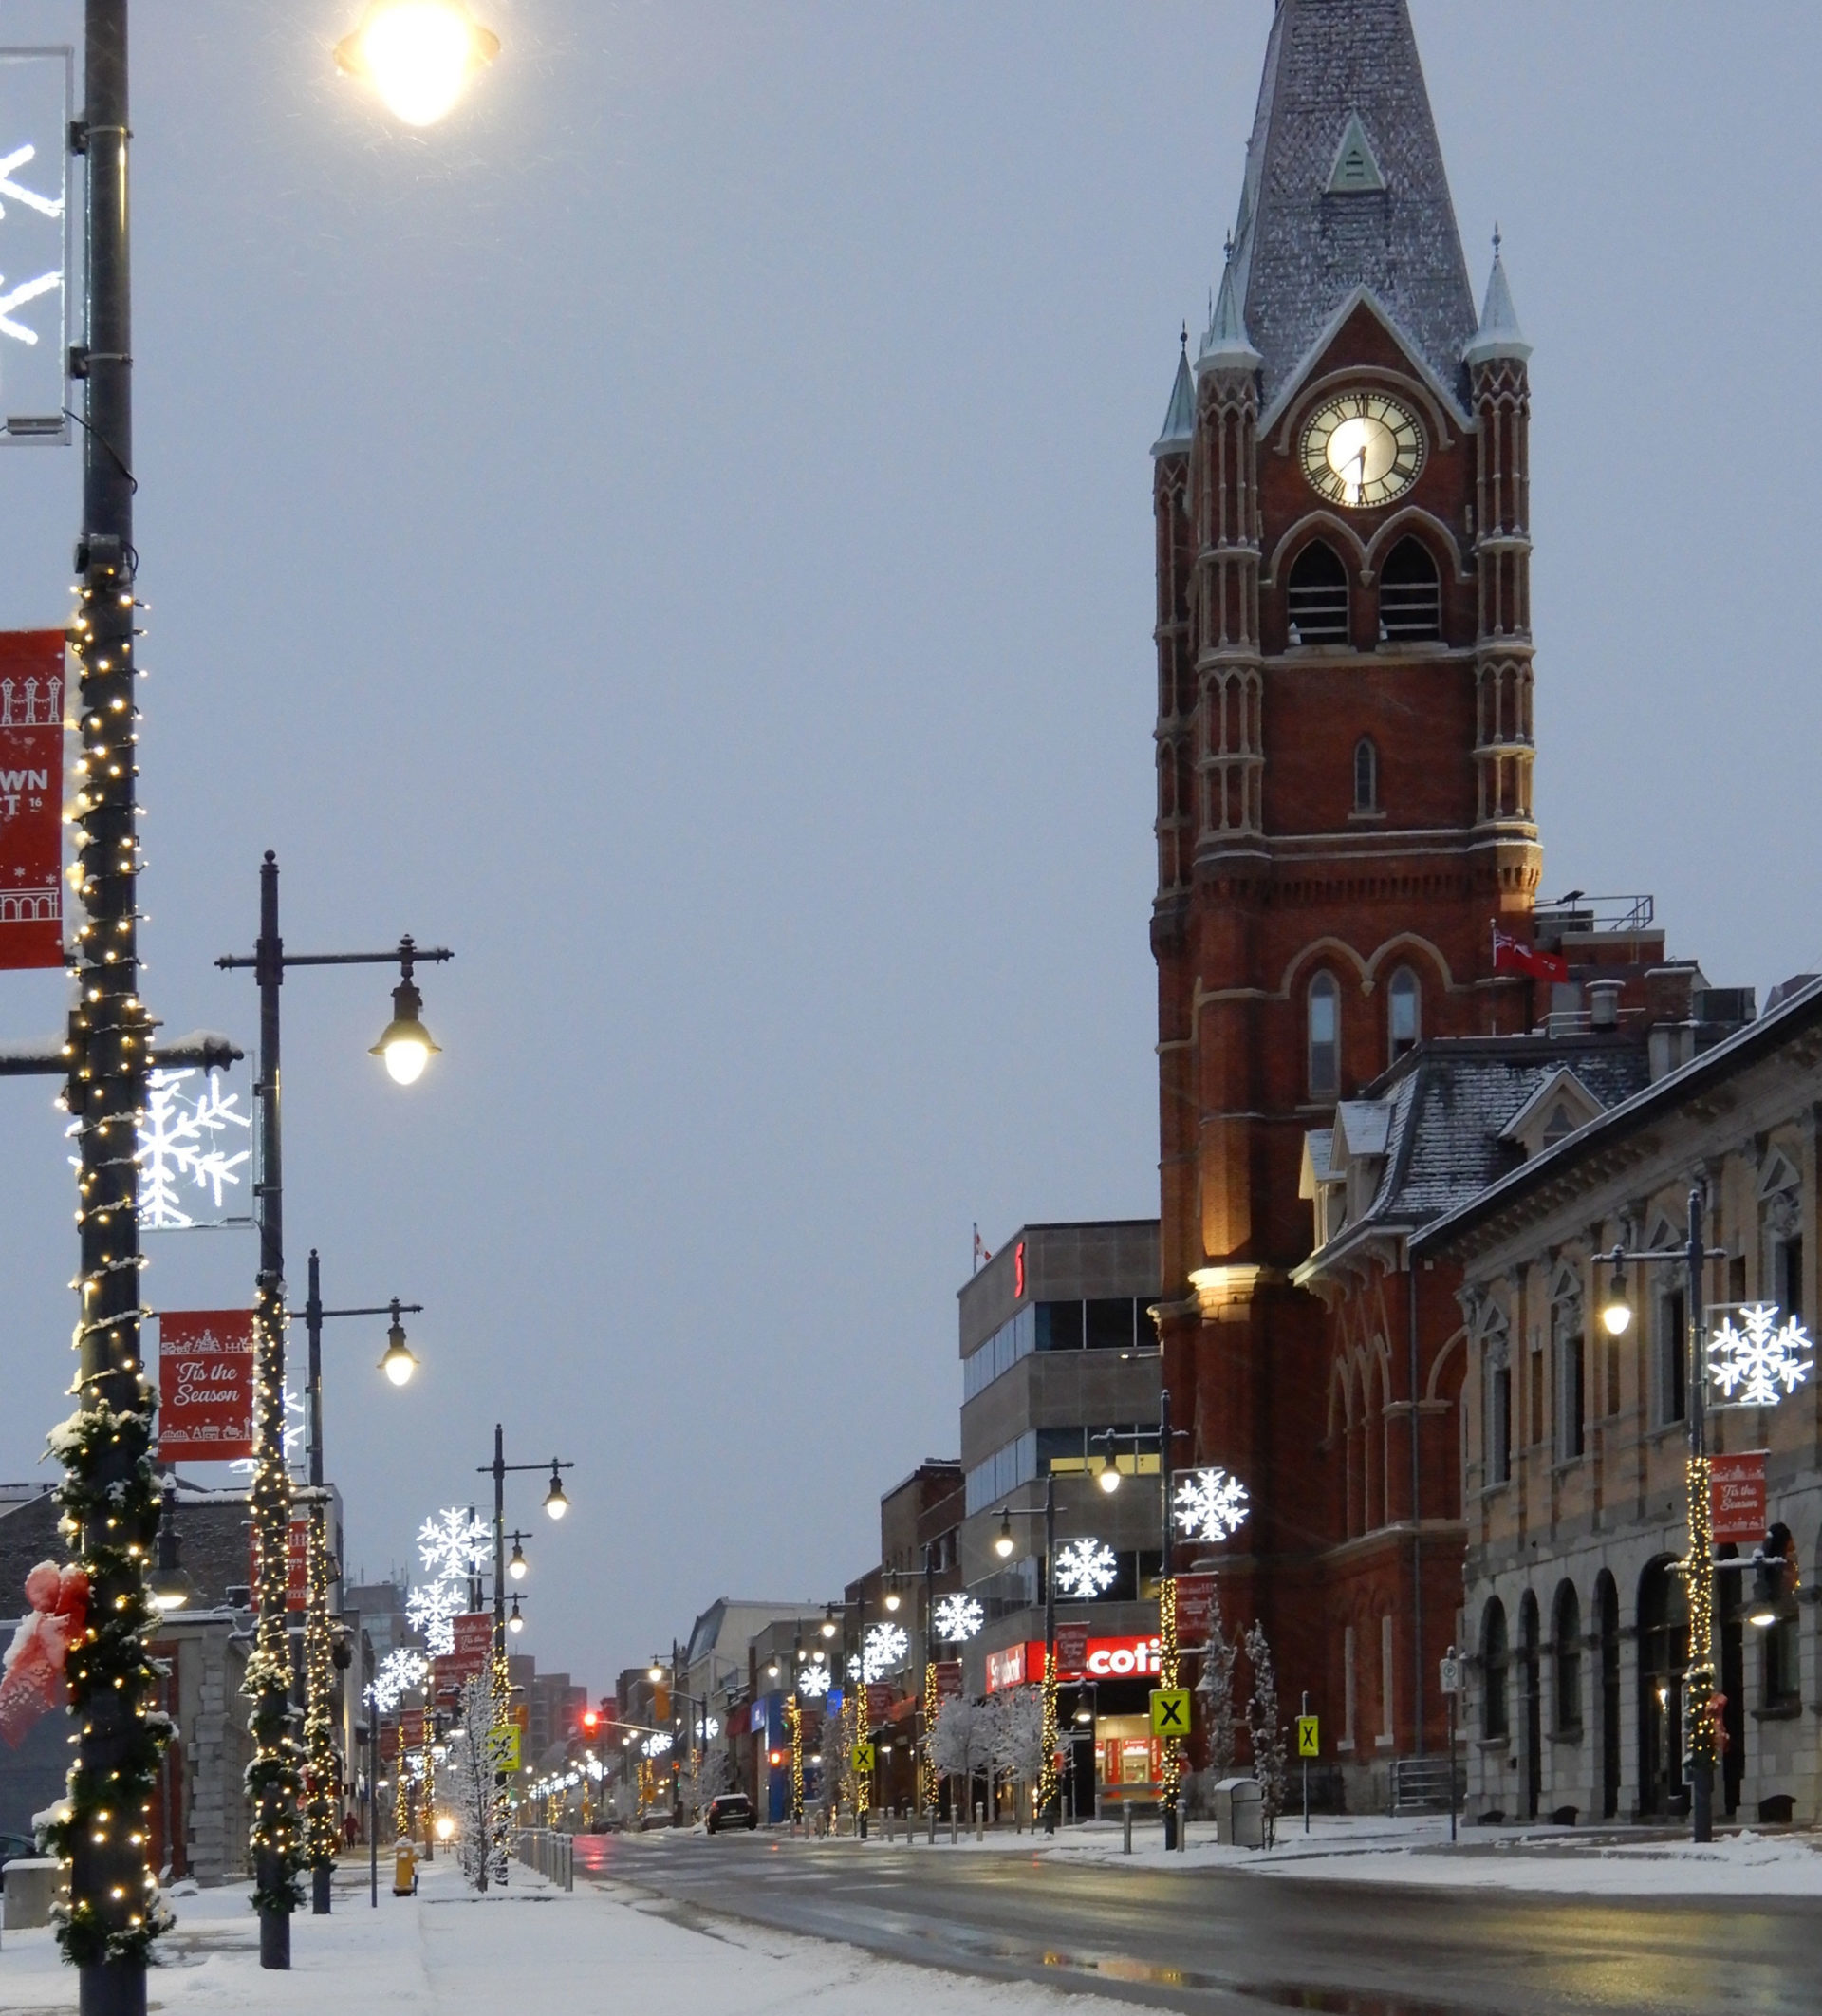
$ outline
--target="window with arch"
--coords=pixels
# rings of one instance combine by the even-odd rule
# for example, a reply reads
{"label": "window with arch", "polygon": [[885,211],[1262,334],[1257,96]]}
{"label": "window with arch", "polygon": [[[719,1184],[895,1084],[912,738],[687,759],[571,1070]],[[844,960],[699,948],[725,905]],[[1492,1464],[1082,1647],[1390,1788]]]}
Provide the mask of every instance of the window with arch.
{"label": "window with arch", "polygon": [[1555,1671],[1554,1725],[1557,1735],[1578,1737],[1583,1729],[1581,1618],[1578,1595],[1571,1581],[1560,1583],[1553,1605],[1552,1631]]}
{"label": "window with arch", "polygon": [[1353,809],[1356,814],[1374,813],[1380,811],[1379,794],[1379,760],[1376,746],[1371,737],[1362,737],[1356,744],[1353,758]]}
{"label": "window with arch", "polygon": [[1339,1046],[1340,991],[1334,977],[1327,972],[1316,975],[1310,983],[1307,999],[1308,1057],[1308,1085],[1311,1095],[1321,1100],[1336,1097],[1339,1087]]}
{"label": "window with arch", "polygon": [[1502,1602],[1497,1597],[1490,1598],[1482,1616],[1481,1653],[1483,1675],[1482,1710],[1482,1737],[1489,1741],[1500,1741],[1510,1735],[1509,1696],[1509,1647],[1505,1614]]}
{"label": "window with arch", "polygon": [[1348,643],[1349,638],[1349,597],[1347,571],[1341,559],[1326,542],[1316,539],[1304,549],[1291,569],[1288,587],[1288,607],[1291,644]]}
{"label": "window with arch", "polygon": [[1441,582],[1436,563],[1424,543],[1413,536],[1406,536],[1393,549],[1381,571],[1380,616],[1382,632],[1388,640],[1441,640]]}
{"label": "window with arch", "polygon": [[1390,1057],[1394,1062],[1416,1047],[1421,1037],[1421,988],[1416,973],[1408,966],[1399,968],[1392,977],[1387,989],[1388,1045]]}

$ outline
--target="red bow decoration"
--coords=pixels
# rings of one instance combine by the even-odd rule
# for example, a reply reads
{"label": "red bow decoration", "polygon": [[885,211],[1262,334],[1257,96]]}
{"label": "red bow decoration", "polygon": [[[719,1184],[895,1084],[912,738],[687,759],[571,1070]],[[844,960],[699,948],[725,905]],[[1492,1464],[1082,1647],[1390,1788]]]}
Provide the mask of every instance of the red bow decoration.
{"label": "red bow decoration", "polygon": [[69,1647],[80,1640],[84,1631],[89,1584],[84,1570],[46,1560],[29,1572],[24,1589],[30,1609],[20,1621],[0,1667],[0,1737],[14,1747],[39,1717],[67,1701],[64,1669]]}

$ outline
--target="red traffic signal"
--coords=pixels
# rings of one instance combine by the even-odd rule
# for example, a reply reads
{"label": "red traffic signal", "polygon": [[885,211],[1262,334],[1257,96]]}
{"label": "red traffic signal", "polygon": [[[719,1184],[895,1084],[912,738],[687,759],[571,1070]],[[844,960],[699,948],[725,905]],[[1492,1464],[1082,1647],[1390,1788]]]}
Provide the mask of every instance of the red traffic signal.
{"label": "red traffic signal", "polygon": [[581,1721],[584,1728],[591,1734],[599,1727],[600,1716],[597,1710],[592,1708],[586,1708],[582,1710]]}

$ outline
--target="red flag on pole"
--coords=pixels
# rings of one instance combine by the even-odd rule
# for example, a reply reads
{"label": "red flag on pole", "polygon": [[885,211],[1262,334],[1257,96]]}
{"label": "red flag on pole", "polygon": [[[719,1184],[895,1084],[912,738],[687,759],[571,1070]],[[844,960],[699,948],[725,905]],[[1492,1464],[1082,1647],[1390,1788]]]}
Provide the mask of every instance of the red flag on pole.
{"label": "red flag on pole", "polygon": [[1520,972],[1533,978],[1565,984],[1571,977],[1568,961],[1559,955],[1541,950],[1500,929],[1496,923],[1493,926],[1493,963],[1495,971]]}
{"label": "red flag on pole", "polygon": [[61,631],[0,631],[0,969],[60,968],[65,963],[62,904],[62,836],[65,666],[65,637]]}

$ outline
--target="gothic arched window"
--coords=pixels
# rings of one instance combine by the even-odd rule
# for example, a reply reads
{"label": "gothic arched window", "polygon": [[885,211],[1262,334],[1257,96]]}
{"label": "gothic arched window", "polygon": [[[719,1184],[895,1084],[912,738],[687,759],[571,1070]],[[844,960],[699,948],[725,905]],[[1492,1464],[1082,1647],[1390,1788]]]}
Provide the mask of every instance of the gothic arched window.
{"label": "gothic arched window", "polygon": [[1339,1089],[1339,988],[1332,975],[1321,972],[1310,983],[1307,999],[1308,1049],[1308,1083],[1311,1095],[1320,1099],[1334,1098]]}
{"label": "gothic arched window", "polygon": [[1421,989],[1416,974],[1408,967],[1401,967],[1393,976],[1387,990],[1387,1017],[1390,1058],[1395,1061],[1416,1046],[1421,1037]]}
{"label": "gothic arched window", "polygon": [[1355,747],[1353,761],[1353,776],[1354,812],[1370,813],[1379,812],[1379,765],[1376,746],[1370,737],[1362,737]]}
{"label": "gothic arched window", "polygon": [[1438,640],[1441,637],[1440,578],[1437,566],[1427,548],[1418,538],[1406,536],[1393,549],[1381,573],[1380,619],[1382,631],[1387,639]]}
{"label": "gothic arched window", "polygon": [[1291,569],[1288,588],[1288,606],[1291,644],[1348,643],[1349,634],[1348,576],[1342,561],[1329,545],[1318,539],[1305,548]]}

